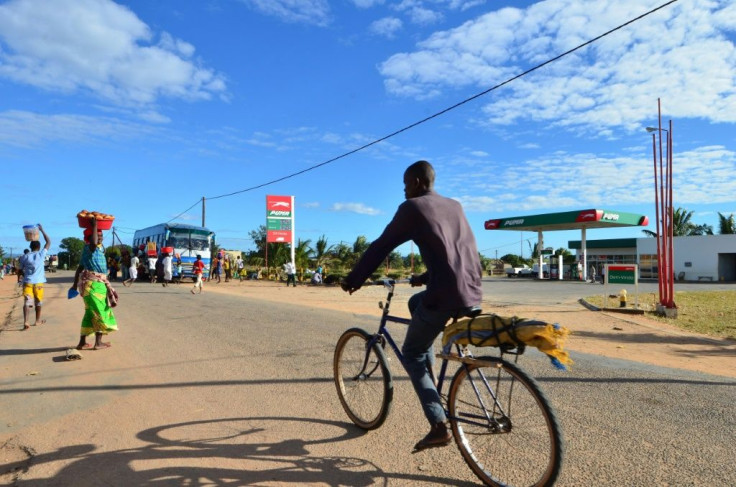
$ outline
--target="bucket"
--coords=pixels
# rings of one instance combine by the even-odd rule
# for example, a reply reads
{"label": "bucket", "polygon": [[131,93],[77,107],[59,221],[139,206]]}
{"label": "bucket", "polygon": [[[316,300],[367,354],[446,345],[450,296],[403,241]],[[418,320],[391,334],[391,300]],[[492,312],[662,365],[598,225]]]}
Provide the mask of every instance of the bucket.
{"label": "bucket", "polygon": [[25,237],[25,240],[30,242],[39,240],[39,231],[37,225],[24,225],[23,229]]}

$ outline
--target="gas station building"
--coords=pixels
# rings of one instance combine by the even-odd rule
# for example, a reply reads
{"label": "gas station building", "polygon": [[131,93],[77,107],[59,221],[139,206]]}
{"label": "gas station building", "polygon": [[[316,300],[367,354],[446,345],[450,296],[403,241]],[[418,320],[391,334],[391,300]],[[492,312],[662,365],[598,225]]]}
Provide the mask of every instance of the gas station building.
{"label": "gas station building", "polygon": [[[568,242],[568,249],[576,251],[578,260],[582,265],[582,278],[587,281],[590,266],[594,267],[598,276],[606,264],[638,264],[640,278],[658,278],[657,253],[657,239],[652,237],[587,240],[587,229],[631,227],[645,227],[649,224],[647,216],[604,209],[587,209],[564,212],[503,218],[487,220],[484,225],[486,230],[536,231],[538,235],[538,253],[540,259],[537,278],[543,278],[542,252],[544,248],[543,232],[562,230],[580,230],[582,239]],[[673,263],[674,279],[680,281],[736,281],[736,235],[705,235],[701,236],[673,237],[674,259]]]}

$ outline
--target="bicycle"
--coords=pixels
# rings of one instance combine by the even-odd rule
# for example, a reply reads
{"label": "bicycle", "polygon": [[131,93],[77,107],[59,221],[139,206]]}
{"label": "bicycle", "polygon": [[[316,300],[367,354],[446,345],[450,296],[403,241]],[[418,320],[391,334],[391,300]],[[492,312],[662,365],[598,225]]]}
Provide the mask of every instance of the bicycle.
{"label": "bicycle", "polygon": [[[524,352],[524,345],[500,346],[500,356],[474,357],[466,346],[450,342],[435,356],[441,360],[440,372],[435,381],[442,398],[455,442],[465,461],[478,478],[488,486],[546,486],[554,484],[561,469],[563,450],[561,430],[554,411],[536,381],[515,363]],[[382,282],[388,290],[386,304],[379,302],[382,314],[378,331],[372,334],[361,328],[350,328],[342,334],[336,345],[334,356],[334,378],[340,402],[352,422],[362,429],[371,430],[380,427],[388,417],[393,397],[393,384],[385,350],[388,344],[400,361],[404,361],[400,350],[387,328],[388,322],[408,325],[412,320],[388,314],[397,281],[387,280]],[[448,395],[442,393],[449,362],[457,362],[459,366],[450,382]],[[514,355],[514,364],[504,359],[504,354]],[[466,316],[476,316],[482,311],[478,307]]]}

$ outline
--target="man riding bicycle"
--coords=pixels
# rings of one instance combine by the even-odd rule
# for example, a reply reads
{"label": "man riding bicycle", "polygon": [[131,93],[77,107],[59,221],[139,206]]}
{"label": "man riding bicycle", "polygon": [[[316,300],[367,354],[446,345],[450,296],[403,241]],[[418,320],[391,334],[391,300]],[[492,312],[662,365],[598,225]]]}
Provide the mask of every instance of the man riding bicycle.
{"label": "man riding bicycle", "polygon": [[396,247],[410,240],[417,244],[427,269],[424,274],[411,277],[412,286],[426,285],[427,289],[412,296],[408,303],[412,318],[402,349],[404,364],[431,427],[430,432],[414,446],[415,451],[447,445],[452,437],[447,428],[445,412],[429,369],[434,362],[433,343],[449,319],[463,314],[480,304],[482,296],[481,281],[482,269],[474,236],[459,202],[439,195],[433,190],[435,171],[429,162],[421,160],[409,166],[404,173],[404,190],[406,201],[399,206],[396,213],[379,238],[372,243],[354,268],[343,281],[342,288],[351,294],[360,288],[367,278]]}

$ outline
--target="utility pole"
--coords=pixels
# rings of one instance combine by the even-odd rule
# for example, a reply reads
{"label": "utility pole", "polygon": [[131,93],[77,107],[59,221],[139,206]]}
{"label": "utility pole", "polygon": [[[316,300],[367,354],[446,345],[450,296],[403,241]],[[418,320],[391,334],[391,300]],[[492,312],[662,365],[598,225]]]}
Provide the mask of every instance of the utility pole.
{"label": "utility pole", "polygon": [[205,207],[205,198],[203,195],[202,200],[202,227],[204,227],[206,226],[205,221],[205,214],[206,216]]}

